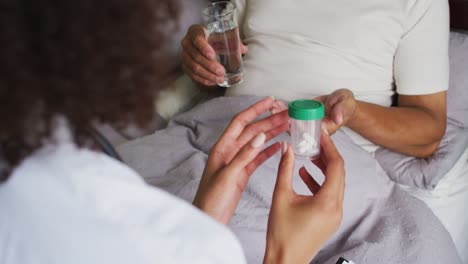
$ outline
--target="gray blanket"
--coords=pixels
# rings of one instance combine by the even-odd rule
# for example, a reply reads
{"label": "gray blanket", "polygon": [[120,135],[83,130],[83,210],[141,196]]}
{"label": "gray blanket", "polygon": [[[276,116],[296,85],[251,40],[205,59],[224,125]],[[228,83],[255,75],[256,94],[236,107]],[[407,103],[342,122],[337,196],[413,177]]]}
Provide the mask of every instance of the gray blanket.
{"label": "gray blanket", "polygon": [[[423,202],[411,197],[392,183],[373,157],[352,142],[344,133],[338,132],[332,137],[346,163],[346,185],[343,222],[338,232],[322,249],[312,263],[335,263],[341,255],[357,263],[412,263],[416,264],[437,263],[461,263],[449,234],[431,211]],[[146,137],[129,142],[118,147],[118,151],[126,162],[143,176],[148,183],[163,189],[188,201],[193,199],[210,149],[234,114],[244,109],[257,100],[257,97],[221,97],[197,106],[189,112],[179,115],[170,122],[167,128]],[[249,263],[261,263],[264,251],[267,221],[279,158],[277,154],[257,170],[251,178],[230,225],[242,243]],[[309,193],[297,174],[294,178],[293,186],[298,193]],[[324,177],[313,164],[305,162],[307,169],[321,181]],[[283,133],[276,140],[289,140],[289,136]]]}
{"label": "gray blanket", "polygon": [[394,152],[388,149],[380,148],[376,151],[375,156],[377,160],[392,180],[397,183],[418,188],[431,190],[435,188],[439,182],[455,165],[466,150],[468,146],[468,128],[458,127],[453,119],[449,119],[448,122],[446,132],[437,150],[432,156],[425,159],[420,159]]}

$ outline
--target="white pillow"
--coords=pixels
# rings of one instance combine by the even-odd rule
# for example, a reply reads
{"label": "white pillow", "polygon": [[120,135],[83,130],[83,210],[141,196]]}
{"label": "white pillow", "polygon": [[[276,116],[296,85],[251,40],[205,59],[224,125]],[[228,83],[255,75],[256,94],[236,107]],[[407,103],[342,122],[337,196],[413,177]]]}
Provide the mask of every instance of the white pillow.
{"label": "white pillow", "polygon": [[193,83],[189,77],[184,74],[179,77],[176,81],[164,89],[160,91],[155,103],[156,111],[160,116],[167,120],[171,119],[174,115],[190,108],[198,98],[200,92],[195,83]]}

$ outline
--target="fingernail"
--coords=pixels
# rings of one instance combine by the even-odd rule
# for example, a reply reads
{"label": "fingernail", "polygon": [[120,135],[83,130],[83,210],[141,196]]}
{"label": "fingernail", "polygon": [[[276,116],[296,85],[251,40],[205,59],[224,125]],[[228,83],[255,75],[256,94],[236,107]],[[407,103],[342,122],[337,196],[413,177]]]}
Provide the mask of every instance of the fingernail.
{"label": "fingernail", "polygon": [[276,100],[274,96],[269,96],[274,102]]}
{"label": "fingernail", "polygon": [[275,114],[279,112],[278,111],[276,108],[274,108],[270,110],[271,114]]}
{"label": "fingernail", "polygon": [[216,70],[216,74],[220,76],[224,76],[224,72],[223,69],[219,68]]}
{"label": "fingernail", "polygon": [[343,117],[342,116],[338,116],[337,120],[338,118],[337,122],[338,120],[338,125],[341,125],[343,122]]}
{"label": "fingernail", "polygon": [[325,127],[322,127],[322,132],[325,133],[328,137],[329,135],[329,133]]}
{"label": "fingernail", "polygon": [[253,148],[257,148],[261,146],[263,143],[264,145],[265,139],[266,137],[264,133],[261,133],[258,135],[252,140],[251,145]]}
{"label": "fingernail", "polygon": [[208,59],[213,60],[215,56],[214,55],[212,52],[207,52],[206,55]]}
{"label": "fingernail", "polygon": [[216,78],[216,82],[219,83],[223,83],[224,82],[224,78]]}
{"label": "fingernail", "polygon": [[288,149],[288,143],[285,141],[284,140],[281,144],[281,148],[283,156],[287,151]]}

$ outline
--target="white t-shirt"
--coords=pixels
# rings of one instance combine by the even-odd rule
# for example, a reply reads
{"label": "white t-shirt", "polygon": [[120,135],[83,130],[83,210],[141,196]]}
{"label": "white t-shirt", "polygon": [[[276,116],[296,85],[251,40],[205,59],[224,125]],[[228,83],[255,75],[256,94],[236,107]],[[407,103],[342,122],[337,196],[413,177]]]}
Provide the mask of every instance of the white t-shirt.
{"label": "white t-shirt", "polygon": [[[447,90],[449,66],[448,57],[449,22],[448,0],[360,0],[354,1],[332,0],[323,1],[311,0],[286,1],[282,0],[233,0],[238,9],[241,37],[249,48],[249,52],[244,58],[245,75],[242,83],[227,89],[227,95],[253,94],[263,96],[273,95],[281,99],[290,100],[314,97],[327,94],[341,88],[347,88],[353,91],[357,99],[385,106],[391,106],[393,94],[414,95],[429,94]],[[361,144],[370,143],[362,138],[353,136],[356,142]]]}
{"label": "white t-shirt", "polygon": [[212,263],[246,263],[240,244],[230,231],[187,203],[158,189],[146,185],[136,173],[126,166],[100,153],[78,148],[69,140],[63,138],[56,144],[49,144],[26,159],[13,173],[8,181],[0,185],[0,264],[101,264],[105,263],[120,264],[178,263],[182,264],[191,263],[207,264]]}

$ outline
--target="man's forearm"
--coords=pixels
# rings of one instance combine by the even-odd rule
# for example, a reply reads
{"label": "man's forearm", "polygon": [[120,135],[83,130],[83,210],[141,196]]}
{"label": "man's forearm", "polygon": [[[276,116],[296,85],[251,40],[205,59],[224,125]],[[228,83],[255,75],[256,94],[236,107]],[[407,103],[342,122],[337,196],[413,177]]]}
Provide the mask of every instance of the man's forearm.
{"label": "man's forearm", "polygon": [[420,107],[405,106],[393,107],[385,107],[369,103],[358,101],[356,112],[352,119],[348,122],[347,126],[374,143],[381,146],[409,155],[419,157],[426,157],[431,155],[437,148],[445,132],[446,125],[446,121],[445,117],[438,116],[427,109]]}

